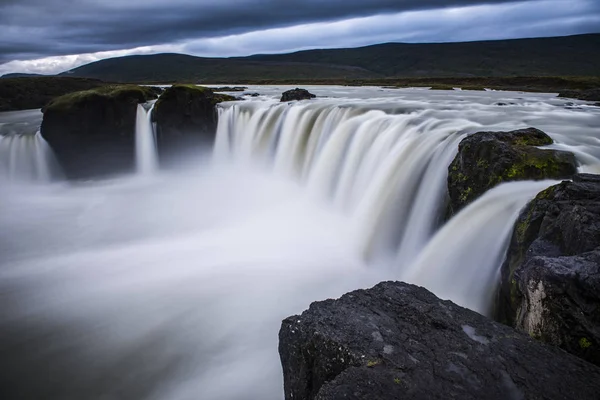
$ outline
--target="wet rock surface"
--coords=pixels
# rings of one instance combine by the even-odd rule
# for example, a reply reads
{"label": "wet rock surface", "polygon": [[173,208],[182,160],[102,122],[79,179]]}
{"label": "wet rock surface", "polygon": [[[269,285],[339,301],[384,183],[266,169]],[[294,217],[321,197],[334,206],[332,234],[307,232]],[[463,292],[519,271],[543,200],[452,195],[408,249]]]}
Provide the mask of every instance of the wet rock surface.
{"label": "wet rock surface", "polygon": [[534,128],[530,128],[506,132],[478,132],[463,139],[459,145],[458,153],[449,167],[448,186],[450,201],[448,216],[453,215],[487,191],[501,183],[509,181],[555,179],[568,178],[577,172],[577,161],[572,153],[557,150],[541,149],[535,146],[542,146],[552,144],[553,140],[543,132]]}
{"label": "wet rock surface", "polygon": [[523,211],[516,222],[506,260],[502,268],[502,280],[496,307],[496,318],[529,334],[533,337],[560,347],[595,364],[600,366],[600,175],[581,174],[574,177],[572,182],[563,182],[540,193]]}
{"label": "wet rock surface", "polygon": [[289,90],[283,93],[281,98],[281,102],[285,102],[311,99],[316,97],[317,96],[313,94],[304,89],[297,88],[295,89]]}
{"label": "wet rock surface", "polygon": [[200,146],[211,146],[215,139],[217,123],[218,123],[216,106],[219,102],[236,100],[231,96],[216,93],[211,89],[193,85],[174,85],[165,90],[155,105],[153,112],[153,119],[157,124],[157,146],[161,162],[167,162],[178,157],[188,151],[196,151]]}
{"label": "wet rock surface", "polygon": [[556,348],[536,341],[528,336],[447,301],[441,300],[423,288],[399,282],[383,282],[371,289],[351,292],[338,299],[313,303],[302,315],[289,317],[283,321],[279,335],[279,351],[283,367],[285,399],[433,399],[594,399],[600,391],[600,368]]}
{"label": "wet rock surface", "polygon": [[119,85],[115,86],[106,86],[95,89],[71,93],[54,99],[42,110],[44,114],[40,132],[52,148],[67,177],[71,179],[84,179],[104,175],[131,171],[135,163],[135,129],[137,105],[158,97],[155,90],[147,87],[128,85]]}

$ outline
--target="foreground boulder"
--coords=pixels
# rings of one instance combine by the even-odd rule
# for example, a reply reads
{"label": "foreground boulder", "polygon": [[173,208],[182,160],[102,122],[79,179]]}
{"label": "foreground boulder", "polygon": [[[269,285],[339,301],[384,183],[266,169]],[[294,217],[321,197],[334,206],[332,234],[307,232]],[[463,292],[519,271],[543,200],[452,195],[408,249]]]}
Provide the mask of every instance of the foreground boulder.
{"label": "foreground boulder", "polygon": [[286,400],[317,399],[321,400],[344,399],[570,399],[594,399],[600,392],[600,368],[568,354],[557,348],[545,345],[507,327],[447,301],[442,301],[423,288],[399,282],[384,282],[368,290],[360,290],[346,294],[339,299],[314,303],[302,315],[289,317],[283,321],[279,336],[279,350],[283,368]]}
{"label": "foreground boulder", "polygon": [[157,124],[157,140],[159,155],[162,161],[167,161],[171,158],[175,158],[187,150],[195,150],[202,145],[212,145],[215,139],[217,123],[217,115],[216,104],[225,101],[234,101],[234,97],[223,94],[214,93],[212,89],[193,85],[174,85],[165,90],[155,105],[153,113],[153,119]]}
{"label": "foreground boulder", "polygon": [[595,364],[600,366],[600,176],[583,174],[574,177],[572,182],[563,182],[540,193],[522,212],[515,225],[506,261],[502,268],[502,278],[496,312],[497,319],[529,334],[533,337],[560,347]]}
{"label": "foreground boulder", "polygon": [[44,115],[41,127],[41,134],[53,149],[67,177],[73,179],[85,178],[132,170],[135,163],[135,129],[137,105],[158,97],[152,88],[128,85],[118,85],[71,93],[54,99],[42,109]]}
{"label": "foreground boulder", "polygon": [[505,181],[560,179],[569,177],[577,172],[577,161],[572,153],[556,150],[540,149],[534,146],[542,146],[552,144],[553,140],[545,133],[535,128],[530,128],[506,132],[478,132],[463,139],[459,145],[458,153],[449,167],[448,182],[448,187],[450,198],[450,206],[449,215],[454,214],[488,190]]}
{"label": "foreground boulder", "polygon": [[313,94],[304,89],[297,88],[295,89],[289,90],[283,93],[280,101],[285,102],[310,99],[317,97]]}

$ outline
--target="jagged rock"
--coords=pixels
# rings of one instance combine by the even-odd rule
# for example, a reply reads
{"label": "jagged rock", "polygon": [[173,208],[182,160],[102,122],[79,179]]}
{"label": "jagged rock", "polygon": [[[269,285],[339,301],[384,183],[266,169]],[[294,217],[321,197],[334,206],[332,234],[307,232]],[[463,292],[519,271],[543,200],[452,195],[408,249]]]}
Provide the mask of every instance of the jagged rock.
{"label": "jagged rock", "polygon": [[223,94],[217,94],[208,88],[192,85],[174,85],[165,90],[155,105],[153,112],[153,119],[157,124],[157,147],[162,163],[180,155],[187,150],[195,150],[204,145],[211,145],[214,141],[216,132],[217,120],[216,104],[225,101],[232,101],[236,98]]}
{"label": "jagged rock", "polygon": [[568,178],[577,172],[577,161],[572,153],[557,150],[541,149],[534,147],[552,144],[553,140],[543,132],[534,128],[529,128],[507,132],[478,132],[463,139],[459,145],[458,153],[449,167],[448,182],[448,187],[450,198],[449,215],[454,214],[488,190],[503,182],[509,181],[555,179]]}
{"label": "jagged rock", "polygon": [[311,99],[316,97],[316,95],[312,94],[311,93],[304,89],[297,88],[295,89],[289,90],[283,93],[281,98],[281,102],[287,102],[291,101]]}
{"label": "jagged rock", "polygon": [[540,193],[523,211],[515,225],[507,258],[502,268],[502,278],[495,313],[497,319],[528,333],[533,337],[560,347],[595,364],[600,366],[600,176],[581,174],[574,177],[572,182],[563,182]]}
{"label": "jagged rock", "polygon": [[371,289],[351,292],[338,299],[314,303],[302,315],[289,317],[283,321],[279,335],[279,351],[283,368],[285,400],[385,399],[593,399],[600,393],[600,368],[556,348],[536,341],[528,336],[447,301],[440,300],[426,289],[400,282],[383,282]]}
{"label": "jagged rock", "polygon": [[135,129],[137,104],[156,98],[155,92],[147,87],[127,85],[118,85],[71,93],[54,99],[42,109],[44,114],[40,133],[53,149],[67,177],[73,179],[87,178],[132,170],[135,162]]}

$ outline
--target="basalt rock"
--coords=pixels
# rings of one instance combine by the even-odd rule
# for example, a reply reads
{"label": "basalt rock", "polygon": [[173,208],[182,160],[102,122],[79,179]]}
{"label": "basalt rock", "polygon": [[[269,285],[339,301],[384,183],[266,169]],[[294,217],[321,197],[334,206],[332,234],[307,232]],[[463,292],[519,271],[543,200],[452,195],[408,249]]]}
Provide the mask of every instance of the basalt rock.
{"label": "basalt rock", "polygon": [[548,346],[510,328],[447,301],[441,300],[423,288],[399,282],[383,282],[371,289],[351,292],[338,299],[314,303],[302,315],[289,317],[283,321],[279,335],[279,351],[283,367],[285,400],[393,399],[594,399],[600,392],[600,368],[552,346]]}
{"label": "basalt rock", "polygon": [[495,313],[497,319],[529,334],[533,337],[560,347],[595,364],[600,366],[600,176],[581,174],[574,177],[572,182],[565,181],[542,192],[526,207],[516,222],[506,260],[502,267],[502,278]]}
{"label": "basalt rock", "polygon": [[53,149],[67,177],[73,179],[88,178],[103,175],[131,171],[135,163],[135,129],[137,105],[156,98],[156,93],[148,87],[125,85],[118,85],[71,93],[54,99],[41,110],[44,114],[40,133]]}
{"label": "basalt rock", "polygon": [[165,90],[155,105],[153,112],[153,119],[157,124],[157,146],[161,162],[167,162],[180,156],[186,151],[195,151],[203,146],[210,146],[214,142],[217,124],[217,113],[216,106],[219,102],[236,100],[235,98],[224,94],[218,94],[208,88],[192,85],[174,85]]}
{"label": "basalt rock", "polygon": [[317,96],[313,94],[304,89],[297,88],[295,89],[289,90],[283,93],[281,98],[281,102],[286,102],[300,100],[304,100],[311,99],[316,97]]}
{"label": "basalt rock", "polygon": [[553,140],[543,132],[534,128],[530,128],[506,132],[478,132],[463,139],[459,145],[458,153],[449,167],[448,182],[450,205],[449,216],[455,213],[490,189],[501,183],[509,181],[530,180],[559,179],[570,177],[577,172],[577,161],[572,153],[557,150],[541,149],[535,147],[552,144]]}

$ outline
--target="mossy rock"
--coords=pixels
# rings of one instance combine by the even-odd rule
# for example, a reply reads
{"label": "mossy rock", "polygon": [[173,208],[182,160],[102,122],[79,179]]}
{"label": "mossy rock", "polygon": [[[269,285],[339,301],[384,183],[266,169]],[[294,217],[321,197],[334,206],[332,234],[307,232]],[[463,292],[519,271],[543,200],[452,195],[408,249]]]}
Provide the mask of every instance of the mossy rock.
{"label": "mossy rock", "polygon": [[508,132],[479,132],[469,136],[461,141],[457,155],[449,167],[448,182],[448,187],[450,198],[450,215],[456,213],[487,191],[499,184],[510,181],[556,179],[568,178],[577,172],[577,161],[572,153],[556,150],[540,149],[535,146],[552,145],[553,141],[546,133],[534,128],[529,128]]}
{"label": "mossy rock", "polygon": [[111,85],[67,94],[51,100],[43,109],[44,116],[41,127],[41,134],[53,149],[67,177],[74,179],[95,177],[96,176],[131,171],[135,162],[134,141],[137,106],[157,97],[155,91],[149,87],[130,85]]}
{"label": "mossy rock", "polygon": [[195,150],[203,146],[210,146],[214,141],[216,133],[217,121],[216,105],[221,102],[237,100],[233,97],[225,94],[216,93],[209,88],[193,85],[178,84],[167,88],[156,103],[153,112],[153,119],[157,124],[157,139],[159,154],[162,162],[174,157],[178,158],[182,151]]}
{"label": "mossy rock", "polygon": [[501,281],[495,306],[494,317],[499,321],[528,333],[531,337],[552,344],[600,366],[600,175],[579,174],[574,176],[572,182],[566,181],[542,191],[527,206],[516,221],[506,259],[501,270]]}

